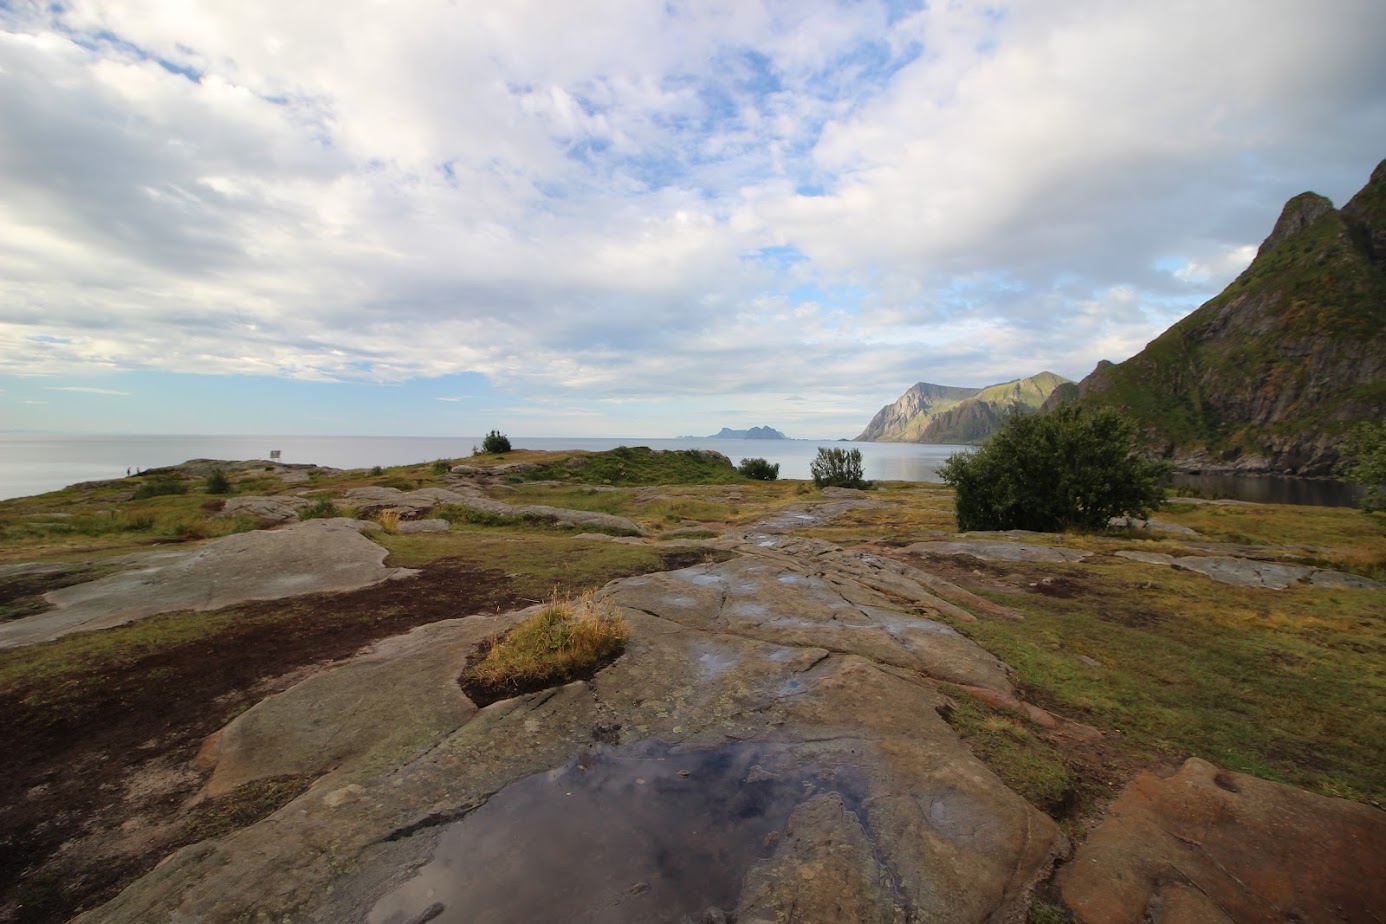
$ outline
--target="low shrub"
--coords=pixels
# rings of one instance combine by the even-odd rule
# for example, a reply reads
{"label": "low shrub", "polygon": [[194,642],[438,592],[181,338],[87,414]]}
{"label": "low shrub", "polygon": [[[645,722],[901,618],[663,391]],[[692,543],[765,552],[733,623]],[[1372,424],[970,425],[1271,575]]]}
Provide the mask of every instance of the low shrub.
{"label": "low shrub", "polygon": [[206,493],[217,495],[234,493],[234,489],[230,480],[222,470],[218,469],[214,469],[207,478],[205,487]]}
{"label": "low shrub", "polygon": [[864,478],[861,451],[857,449],[846,450],[838,448],[820,447],[815,458],[809,467],[816,487],[838,487],[864,489],[870,485]]}
{"label": "low shrub", "polygon": [[508,437],[496,430],[492,430],[484,437],[482,445],[482,449],[485,453],[496,454],[500,454],[510,452],[512,448]]}
{"label": "low shrub", "polygon": [[739,463],[738,470],[743,477],[755,480],[772,481],[778,478],[780,467],[779,463],[769,463],[766,459],[757,457],[744,459]]}
{"label": "low shrub", "polygon": [[319,518],[333,518],[345,515],[342,510],[338,508],[330,497],[324,497],[316,500],[311,504],[299,509],[298,516],[300,520],[307,520]]}
{"label": "low shrub", "polygon": [[174,475],[156,475],[147,480],[136,489],[133,495],[133,500],[140,500],[159,496],[188,494],[189,487],[186,482]]}
{"label": "low shrub", "polygon": [[1360,507],[1368,513],[1386,509],[1386,421],[1360,423],[1352,432],[1340,451],[1344,461],[1340,466],[1340,471],[1344,476],[1362,486],[1365,492]]}
{"label": "low shrub", "polygon": [[379,476],[383,475],[383,470],[381,466],[377,465],[371,468],[369,474],[372,476]]}
{"label": "low shrub", "polygon": [[431,466],[431,473],[434,475],[444,475],[449,473],[451,466],[449,460],[440,459],[434,461]]}

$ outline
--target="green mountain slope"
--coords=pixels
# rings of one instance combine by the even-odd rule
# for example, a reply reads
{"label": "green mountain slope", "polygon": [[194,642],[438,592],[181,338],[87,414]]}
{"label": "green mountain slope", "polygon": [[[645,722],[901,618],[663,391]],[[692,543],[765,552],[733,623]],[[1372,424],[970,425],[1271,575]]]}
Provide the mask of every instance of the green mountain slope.
{"label": "green mountain slope", "polygon": [[881,409],[857,439],[867,441],[942,443],[973,443],[982,441],[997,429],[1008,415],[1016,410],[1033,413],[1038,410],[1053,391],[1069,381],[1048,371],[1034,376],[977,389],[942,386],[918,383],[893,404]]}
{"label": "green mountain slope", "polygon": [[1386,414],[1386,163],[1382,161],[1368,185],[1340,211],[1322,196],[1307,192],[1290,200],[1252,264],[1223,292],[1171,327],[1140,353],[1121,364],[1102,363],[1079,384],[1079,402],[1117,407],[1138,418],[1154,448],[1192,468],[1206,466],[1312,475],[1330,474],[1337,459],[1336,445],[1353,423]]}

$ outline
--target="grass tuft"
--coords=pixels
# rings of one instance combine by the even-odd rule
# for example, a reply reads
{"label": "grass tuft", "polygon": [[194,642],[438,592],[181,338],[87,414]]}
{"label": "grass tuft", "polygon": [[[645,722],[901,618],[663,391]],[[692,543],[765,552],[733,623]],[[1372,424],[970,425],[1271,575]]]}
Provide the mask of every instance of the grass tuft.
{"label": "grass tuft", "polygon": [[522,621],[501,638],[491,640],[482,647],[479,657],[467,667],[458,681],[464,691],[479,705],[577,679],[589,678],[621,654],[629,635],[629,624],[592,598],[590,591],[574,601],[562,601],[555,597],[544,609]]}

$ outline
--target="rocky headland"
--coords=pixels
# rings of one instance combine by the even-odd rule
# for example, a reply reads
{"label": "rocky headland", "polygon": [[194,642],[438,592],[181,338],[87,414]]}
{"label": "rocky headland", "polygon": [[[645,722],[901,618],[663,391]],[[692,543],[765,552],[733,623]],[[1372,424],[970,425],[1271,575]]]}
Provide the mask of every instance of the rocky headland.
{"label": "rocky headland", "polygon": [[969,444],[982,442],[999,428],[1011,413],[1035,413],[1058,388],[1072,383],[1050,372],[1042,372],[1037,375],[981,388],[945,386],[921,382],[914,385],[893,403],[882,408],[855,439],[862,441],[909,442],[956,444]]}
{"label": "rocky headland", "polygon": [[1057,392],[1049,405],[1066,400],[1116,407],[1136,418],[1145,429],[1151,447],[1186,470],[1326,476],[1334,474],[1341,440],[1356,422],[1378,420],[1386,413],[1386,236],[1386,164],[1380,164],[1365,187],[1339,210],[1325,197],[1307,191],[1289,201],[1249,267],[1220,294],[1171,327],[1137,355],[1117,365],[1104,361],[1072,391]]}

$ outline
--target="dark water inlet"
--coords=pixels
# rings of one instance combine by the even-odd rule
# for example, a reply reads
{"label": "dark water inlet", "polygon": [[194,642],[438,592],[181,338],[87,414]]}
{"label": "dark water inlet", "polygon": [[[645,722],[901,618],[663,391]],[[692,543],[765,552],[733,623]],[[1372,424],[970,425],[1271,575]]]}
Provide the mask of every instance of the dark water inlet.
{"label": "dark water inlet", "polygon": [[756,859],[768,856],[794,808],[815,794],[832,791],[861,816],[864,784],[852,769],[830,766],[803,753],[803,745],[734,742],[710,749],[676,752],[663,742],[651,741],[620,748],[593,747],[560,768],[531,776],[497,793],[486,804],[444,832],[431,862],[372,909],[368,924],[407,924],[428,913],[435,924],[474,922],[676,922],[714,908],[733,911],[744,875]]}
{"label": "dark water inlet", "polygon": [[1364,492],[1362,488],[1349,482],[1329,479],[1313,479],[1271,475],[1246,475],[1218,473],[1186,474],[1181,473],[1173,475],[1173,485],[1176,490],[1190,491],[1207,498],[1226,498],[1261,503],[1345,507],[1356,506]]}

